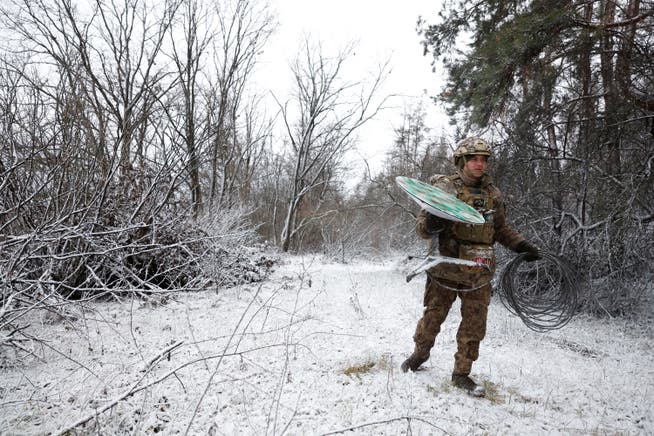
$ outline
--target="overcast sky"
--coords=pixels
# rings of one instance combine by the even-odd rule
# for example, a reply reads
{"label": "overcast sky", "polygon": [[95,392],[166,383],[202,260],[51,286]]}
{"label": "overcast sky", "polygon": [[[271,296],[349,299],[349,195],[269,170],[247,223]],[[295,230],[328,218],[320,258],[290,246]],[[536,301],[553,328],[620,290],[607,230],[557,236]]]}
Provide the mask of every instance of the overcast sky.
{"label": "overcast sky", "polygon": [[[342,0],[320,1],[294,0],[270,0],[270,4],[277,15],[279,27],[268,44],[260,64],[268,77],[281,77],[273,82],[277,92],[283,93],[284,81],[290,80],[288,65],[295,56],[304,34],[310,35],[312,41],[321,41],[326,53],[334,53],[350,42],[356,42],[355,56],[348,62],[353,81],[365,78],[367,73],[375,70],[379,64],[390,58],[392,71],[385,84],[384,93],[402,95],[390,101],[394,109],[388,110],[376,121],[360,132],[362,144],[361,154],[369,161],[374,169],[378,169],[386,151],[393,142],[393,128],[399,125],[404,107],[417,99],[436,94],[441,83],[439,71],[432,73],[430,57],[423,56],[419,36],[416,32],[416,22],[421,15],[429,22],[435,21],[440,3],[438,0],[408,0],[403,2],[386,0]],[[440,110],[427,100],[428,115],[427,122],[436,132],[447,127],[447,121]]]}

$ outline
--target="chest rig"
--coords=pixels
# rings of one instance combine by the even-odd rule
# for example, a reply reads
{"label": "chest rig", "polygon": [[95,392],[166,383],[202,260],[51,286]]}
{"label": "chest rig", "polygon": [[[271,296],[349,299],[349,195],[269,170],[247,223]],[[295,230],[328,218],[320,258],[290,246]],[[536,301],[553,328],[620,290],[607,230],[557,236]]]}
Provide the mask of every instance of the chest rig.
{"label": "chest rig", "polygon": [[492,245],[494,237],[494,222],[493,218],[495,205],[490,189],[486,186],[473,187],[465,185],[457,174],[451,178],[452,183],[457,187],[457,198],[471,206],[481,214],[485,219],[485,223],[481,225],[475,225],[457,222],[452,226],[452,237],[462,243],[484,244]]}
{"label": "chest rig", "polygon": [[458,174],[445,177],[456,190],[457,198],[477,210],[485,219],[484,224],[476,225],[457,222],[452,223],[449,231],[441,235],[445,240],[438,242],[446,247],[448,255],[485,264],[489,268],[475,267],[443,263],[438,265],[427,273],[440,282],[442,286],[446,286],[441,280],[464,285],[471,291],[487,285],[491,282],[495,269],[495,254],[492,246],[494,241],[494,209],[496,205],[492,195],[492,188],[488,184],[473,187],[465,185],[460,176]]}

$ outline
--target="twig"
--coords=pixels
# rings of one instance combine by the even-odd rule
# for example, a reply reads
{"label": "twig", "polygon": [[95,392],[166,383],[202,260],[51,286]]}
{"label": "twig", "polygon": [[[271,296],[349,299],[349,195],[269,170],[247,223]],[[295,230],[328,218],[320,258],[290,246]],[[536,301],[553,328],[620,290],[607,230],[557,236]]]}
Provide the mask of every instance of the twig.
{"label": "twig", "polygon": [[179,341],[170,346],[151,359],[148,365],[143,372],[142,376],[135,382],[124,392],[101,408],[95,410],[91,413],[68,426],[55,432],[56,435],[63,435],[69,432],[75,428],[95,418],[100,414],[112,408],[121,401],[150,386],[150,384],[138,388],[138,386],[151,371],[156,363],[174,350],[182,345],[184,341]]}
{"label": "twig", "polygon": [[257,292],[256,292],[246,308],[243,312],[223,350],[223,352],[220,356],[218,361],[207,383],[203,392],[200,397],[187,426],[185,431],[185,435],[189,434],[190,428],[199,410],[199,408],[209,390],[213,380],[226,354],[227,350],[231,344],[239,328],[250,308],[257,298],[261,291],[263,284],[258,287]]}
{"label": "twig", "polygon": [[133,315],[134,305],[134,294],[131,294],[130,308],[129,315],[129,320],[130,334],[136,350],[141,358],[141,360],[144,360],[144,356],[141,352],[138,342],[134,333]]}
{"label": "twig", "polygon": [[[137,388],[138,385],[152,369],[152,367],[144,369],[144,375],[123,394],[106,406],[95,411],[84,419],[81,419],[67,428],[55,433],[55,435],[61,435],[86,422],[112,407],[120,401],[125,399],[137,393],[161,382],[172,376],[177,377],[177,372],[185,367],[208,360],[217,359],[221,359],[225,357],[236,356],[241,356],[246,353],[252,352],[274,347],[285,346],[287,344],[275,344],[258,347],[241,352],[235,353],[227,353],[205,357],[186,362],[179,366],[169,371],[159,378]],[[183,344],[182,340],[162,352],[150,361],[154,364],[160,360],[174,349]],[[239,379],[229,379],[237,381]]]}
{"label": "twig", "polygon": [[448,435],[451,434],[444,429],[422,418],[416,417],[407,416],[398,417],[386,420],[372,422],[350,427],[335,431],[326,433],[322,433],[321,436],[333,435],[337,434],[341,434],[352,431],[367,427],[381,425],[385,424],[389,424],[393,422],[406,420],[409,425],[412,420],[421,422],[441,431],[444,434]]}
{"label": "twig", "polygon": [[[188,326],[188,329],[192,339],[193,339],[192,345],[195,345],[196,350],[201,357],[205,357],[199,345],[200,342],[196,339],[192,323],[190,318],[190,314],[187,306],[185,313]],[[210,369],[208,365],[205,360],[205,368],[208,373]]]}
{"label": "twig", "polygon": [[[283,390],[288,372],[291,334],[291,329],[297,311],[300,294],[302,289],[303,279],[301,278],[295,297],[293,312],[291,312],[287,328],[284,334],[285,338],[285,343],[284,364],[280,376],[276,395],[274,398],[269,411],[267,422],[270,426],[270,415],[274,405],[274,416],[272,434],[276,434],[278,417],[279,417],[279,411]],[[296,413],[289,419],[292,420]],[[304,272],[306,275],[306,270]]]}

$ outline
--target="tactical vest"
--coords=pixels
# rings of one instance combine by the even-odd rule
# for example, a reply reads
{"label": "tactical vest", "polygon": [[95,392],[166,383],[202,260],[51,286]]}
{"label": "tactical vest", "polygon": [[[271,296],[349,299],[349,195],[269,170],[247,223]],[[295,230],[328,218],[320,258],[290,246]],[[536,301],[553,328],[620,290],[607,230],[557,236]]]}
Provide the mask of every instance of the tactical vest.
{"label": "tactical vest", "polygon": [[475,187],[465,185],[460,176],[456,174],[451,176],[442,176],[432,180],[436,182],[448,180],[455,188],[457,198],[474,208],[485,218],[485,224],[477,225],[455,222],[451,226],[451,230],[447,236],[455,247],[459,259],[471,260],[488,265],[489,269],[449,264],[441,264],[430,270],[430,274],[435,277],[465,285],[471,288],[478,288],[491,282],[495,269],[495,256],[493,247],[494,237],[494,212],[495,202],[492,196],[492,190],[490,185]]}
{"label": "tactical vest", "polygon": [[457,174],[450,179],[457,187],[457,198],[471,206],[481,214],[485,219],[484,225],[475,225],[456,222],[453,226],[452,233],[455,239],[461,242],[465,242],[492,245],[494,236],[494,224],[493,220],[494,210],[494,202],[489,189],[480,187],[472,187],[464,185]]}

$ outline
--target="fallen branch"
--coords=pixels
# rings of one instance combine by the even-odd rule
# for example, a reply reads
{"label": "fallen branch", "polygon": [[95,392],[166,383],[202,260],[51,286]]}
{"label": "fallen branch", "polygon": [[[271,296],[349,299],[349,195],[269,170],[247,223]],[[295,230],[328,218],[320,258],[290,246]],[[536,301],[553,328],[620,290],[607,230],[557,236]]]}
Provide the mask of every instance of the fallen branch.
{"label": "fallen branch", "polygon": [[121,401],[150,386],[150,384],[139,387],[138,386],[160,360],[177,348],[183,344],[183,341],[178,341],[167,348],[150,360],[141,377],[135,382],[122,394],[102,407],[96,410],[72,424],[62,429],[57,430],[54,434],[59,435],[63,435],[68,433],[77,427],[95,418],[100,414],[112,408]]}
{"label": "fallen branch", "polygon": [[[176,348],[182,345],[184,341],[180,341],[158,354],[155,358],[151,359],[152,364],[143,370],[143,375],[122,394],[101,408],[96,410],[92,413],[70,425],[53,433],[55,435],[63,435],[75,428],[95,418],[100,414],[105,412],[113,407],[121,401],[162,382],[168,378],[176,374],[180,370],[198,363],[216,359],[222,359],[226,357],[238,356],[242,356],[248,353],[276,347],[287,347],[286,343],[267,345],[253,348],[239,352],[225,353],[204,357],[185,362],[177,367],[169,371],[160,377],[142,386],[138,386],[151,371],[156,363],[166,356]],[[293,346],[301,346],[301,344],[290,344]]]}

